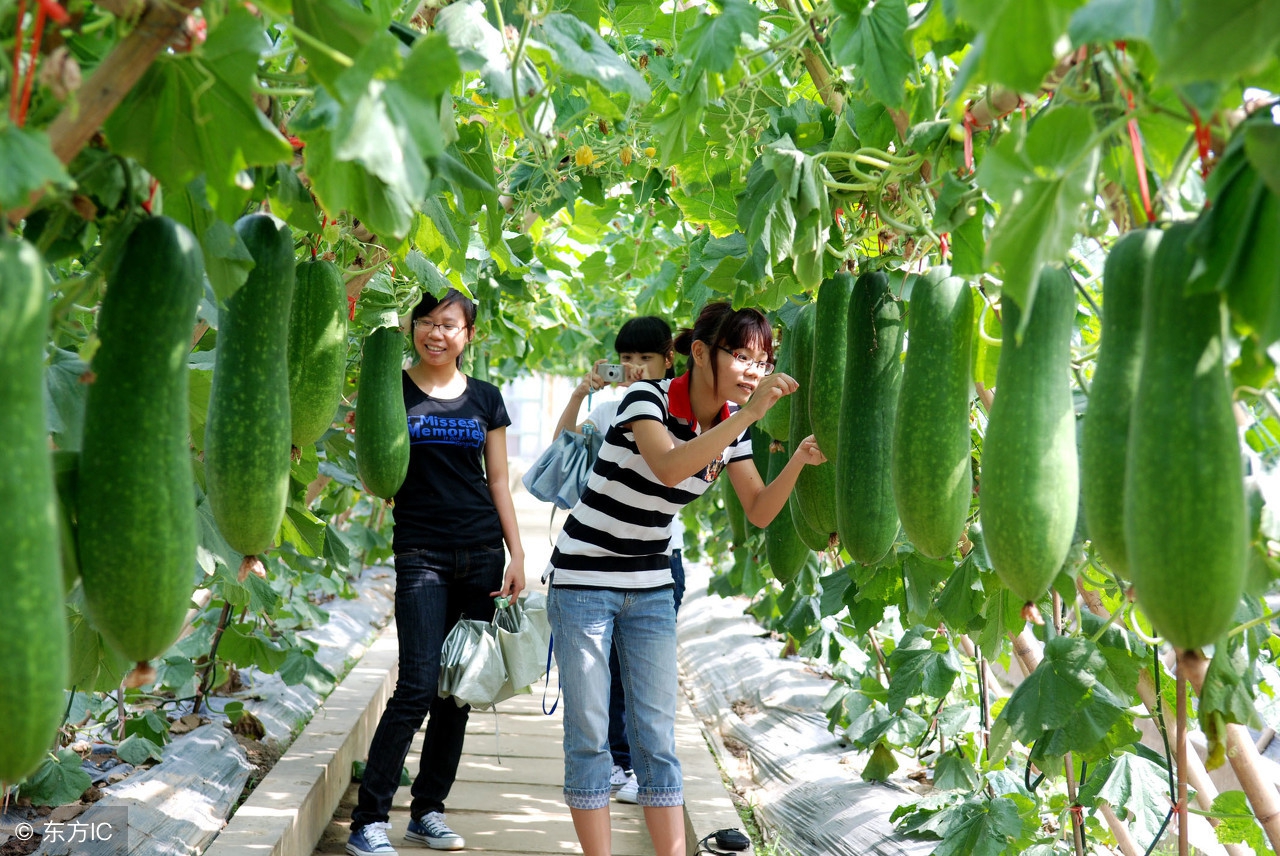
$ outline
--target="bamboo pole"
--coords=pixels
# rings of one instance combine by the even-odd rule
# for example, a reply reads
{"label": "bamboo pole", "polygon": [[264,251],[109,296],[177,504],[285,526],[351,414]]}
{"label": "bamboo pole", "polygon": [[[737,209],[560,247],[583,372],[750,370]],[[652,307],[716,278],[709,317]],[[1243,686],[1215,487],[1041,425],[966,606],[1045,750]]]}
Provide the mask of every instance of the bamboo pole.
{"label": "bamboo pole", "polygon": [[1187,794],[1187,688],[1186,668],[1183,664],[1185,652],[1179,653],[1176,680],[1177,692],[1176,747],[1177,769],[1177,804],[1175,808],[1178,818],[1178,840],[1179,856],[1189,856],[1189,824]]}
{"label": "bamboo pole", "polygon": [[[47,130],[53,152],[63,164],[69,164],[89,142],[112,112],[183,26],[190,12],[201,5],[202,0],[147,0],[135,27],[95,69],[79,90],[75,101],[64,106]],[[15,223],[24,218],[42,194],[36,192],[25,206],[6,213],[10,222]]]}
{"label": "bamboo pole", "polygon": [[[1247,728],[1238,724],[1228,724],[1226,728],[1227,756],[1254,813],[1267,835],[1273,849],[1280,851],[1280,797],[1274,784],[1265,777],[1260,756]],[[1209,663],[1197,652],[1186,652],[1179,660],[1180,667],[1185,669],[1187,680],[1198,695],[1201,691]]]}

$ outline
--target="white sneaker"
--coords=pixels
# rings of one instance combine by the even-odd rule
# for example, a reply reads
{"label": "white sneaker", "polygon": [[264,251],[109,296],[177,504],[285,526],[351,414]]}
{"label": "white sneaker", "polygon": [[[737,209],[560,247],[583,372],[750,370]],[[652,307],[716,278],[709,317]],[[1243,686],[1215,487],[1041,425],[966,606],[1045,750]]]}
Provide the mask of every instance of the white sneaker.
{"label": "white sneaker", "polygon": [[615,793],[629,781],[628,774],[620,765],[614,764],[612,767],[610,782],[611,792]]}
{"label": "white sneaker", "polygon": [[634,773],[628,775],[628,779],[622,787],[618,789],[615,795],[616,800],[621,803],[638,804],[638,782]]}

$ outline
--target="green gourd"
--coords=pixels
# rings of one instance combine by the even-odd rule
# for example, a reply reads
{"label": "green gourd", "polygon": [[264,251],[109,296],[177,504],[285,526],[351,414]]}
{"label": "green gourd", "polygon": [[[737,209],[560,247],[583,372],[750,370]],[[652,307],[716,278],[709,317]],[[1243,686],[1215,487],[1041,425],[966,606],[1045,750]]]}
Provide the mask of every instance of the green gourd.
{"label": "green gourd", "polygon": [[314,443],[330,428],[341,399],[346,369],[347,335],[346,290],[340,271],[334,263],[323,260],[308,260],[297,264],[288,335],[289,396],[292,444],[298,448]]}
{"label": "green gourd", "polygon": [[1165,640],[1180,649],[1193,649],[1215,641],[1230,627],[1243,590],[1246,565],[1247,517],[1239,437],[1223,350],[1225,323],[1221,294],[1214,292],[1187,295],[1183,292],[1195,259],[1186,246],[1193,227],[1184,223],[1168,229],[1152,260],[1143,312],[1141,365],[1131,418],[1124,498],[1124,518],[1130,576],[1139,606]]}
{"label": "green gourd", "polygon": [[850,274],[842,272],[822,283],[815,303],[814,322],[813,357],[807,382],[807,396],[812,431],[819,446],[834,467],[839,468],[839,433],[847,354],[847,335],[850,304],[857,279]]}
{"label": "green gourd", "polygon": [[[795,525],[791,509],[784,506],[765,529],[765,547],[766,557],[775,578],[785,586],[799,574],[811,552],[802,539]],[[779,451],[771,451],[769,455],[768,481],[772,482],[787,463],[790,457],[783,446],[778,443]]]}
{"label": "green gourd", "polygon": [[951,276],[948,267],[936,267],[915,282],[908,309],[908,339],[893,431],[892,456],[892,487],[897,513],[906,536],[919,552],[934,559],[953,554],[963,533],[972,498],[970,415],[973,386],[971,371],[971,341],[974,323],[974,303],[971,289],[962,278]]}
{"label": "green gourd", "polygon": [[1046,592],[1065,562],[1074,535],[1078,508],[1078,461],[1071,384],[1070,348],[1076,305],[1072,276],[1062,267],[1047,266],[1040,273],[1034,306],[1020,342],[1014,337],[1022,322],[1022,309],[1006,294],[1002,300],[1004,339],[1000,352],[995,395],[983,444],[980,477],[980,511],[988,554],[998,576],[1016,596],[1031,604]]}
{"label": "green gourd", "polygon": [[288,497],[291,441],[288,365],[288,329],[295,274],[293,243],[288,225],[270,215],[254,214],[240,218],[234,227],[256,262],[245,283],[228,299],[220,318],[205,443],[207,488],[212,511],[220,531],[231,547],[248,557],[262,552],[272,545],[282,521]]}
{"label": "green gourd", "polygon": [[[819,465],[802,467],[789,501],[796,527],[811,550],[826,550],[835,539],[836,523],[835,495],[836,473],[834,465],[829,461]],[[797,314],[790,334],[792,338],[792,369],[801,389],[787,398],[792,398],[789,432],[788,452],[793,453],[800,443],[813,433],[805,384],[811,373],[816,313],[815,304],[806,304]]]}
{"label": "green gourd", "polygon": [[165,217],[152,217],[135,226],[109,280],[98,317],[99,346],[91,362],[95,378],[88,390],[77,484],[78,550],[87,617],[111,647],[137,663],[161,656],[179,636],[195,585],[198,530],[189,427],[188,359],[203,282],[203,258],[197,239],[183,226]]}
{"label": "green gourd", "polygon": [[[792,400],[795,396],[784,396],[770,408],[757,424],[769,437],[784,442],[789,441]],[[779,343],[776,355],[775,372],[792,376],[792,348],[793,337],[788,328],[782,328],[779,334]],[[767,465],[757,465],[761,476],[765,474]]]}
{"label": "green gourd", "polygon": [[899,527],[892,486],[892,443],[898,393],[903,372],[901,358],[904,327],[901,302],[891,293],[888,277],[882,272],[869,272],[858,277],[848,309],[847,354],[844,365],[843,394],[840,409],[839,444],[837,449],[836,510],[841,545],[853,560],[865,564],[875,564],[892,549]]}
{"label": "green gourd", "polygon": [[0,716],[4,737],[0,742],[0,783],[15,783],[36,769],[52,745],[63,713],[68,651],[54,478],[50,459],[44,409],[44,353],[49,324],[48,294],[40,254],[31,244],[13,237],[0,236],[0,402],[0,432],[6,448],[0,459],[0,542],[5,550],[0,572],[4,603],[0,611]]}
{"label": "green gourd", "polygon": [[368,334],[363,348],[355,411],[355,449],[358,472],[369,492],[385,499],[393,498],[407,476],[410,455],[407,415],[403,392],[403,336],[396,327],[380,327]]}
{"label": "green gourd", "polygon": [[718,479],[721,486],[722,497],[729,520],[731,537],[731,547],[737,547],[744,545],[747,537],[747,522],[744,508],[730,479],[726,478]]}
{"label": "green gourd", "polygon": [[1133,230],[1115,242],[1106,260],[1103,275],[1101,336],[1082,431],[1081,450],[1081,492],[1088,535],[1103,560],[1121,576],[1129,576],[1127,550],[1124,532],[1124,488],[1131,412],[1139,375],[1143,295],[1148,272],[1163,233],[1156,229]]}

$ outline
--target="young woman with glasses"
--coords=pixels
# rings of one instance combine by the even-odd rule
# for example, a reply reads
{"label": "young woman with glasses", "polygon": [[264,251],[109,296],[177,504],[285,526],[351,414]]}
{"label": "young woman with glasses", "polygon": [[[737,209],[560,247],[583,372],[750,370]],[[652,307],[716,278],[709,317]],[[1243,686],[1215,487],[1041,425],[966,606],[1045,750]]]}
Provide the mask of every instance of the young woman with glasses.
{"label": "young woman with glasses", "polygon": [[585,856],[608,856],[612,852],[609,809],[611,758],[608,749],[609,653],[616,646],[625,692],[633,768],[637,778],[636,801],[642,806],[656,856],[683,856],[685,849],[681,768],[675,753],[675,716],[678,696],[673,582],[668,556],[670,522],[680,508],[706,491],[715,479],[727,473],[750,521],[764,528],[783,508],[802,467],[826,461],[812,437],[806,438],[774,481],[765,486],[751,458],[750,428],[783,396],[796,392],[799,384],[786,374],[772,374],[772,331],[761,312],[714,302],[703,309],[693,326],[675,339],[675,351],[688,357],[688,371],[677,378],[635,382],[619,407],[583,496],[572,510],[557,541],[548,569],[551,584],[548,606],[564,700],[565,797]]}
{"label": "young woman with glasses", "polygon": [[429,713],[419,771],[411,787],[410,821],[404,838],[441,850],[461,850],[465,840],[445,824],[444,801],[457,775],[469,709],[437,695],[443,640],[462,614],[481,621],[493,618],[495,596],[517,597],[524,587],[524,557],[509,485],[505,429],[511,422],[497,386],[461,373],[462,354],[475,335],[476,304],[459,292],[451,289],[442,299],[426,294],[412,312],[412,340],[417,359],[401,378],[411,440],[409,473],[395,500],[393,538],[396,578],[395,613],[400,654],[397,684],[372,740],[345,851],[352,856],[395,856],[388,838],[390,808],[412,739]]}

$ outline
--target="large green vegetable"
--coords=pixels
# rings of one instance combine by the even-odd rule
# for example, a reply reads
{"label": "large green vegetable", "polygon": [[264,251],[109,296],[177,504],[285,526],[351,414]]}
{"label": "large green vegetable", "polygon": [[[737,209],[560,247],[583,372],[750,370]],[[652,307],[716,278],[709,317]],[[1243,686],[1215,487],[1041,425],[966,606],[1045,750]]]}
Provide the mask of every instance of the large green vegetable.
{"label": "large green vegetable", "polygon": [[341,396],[345,378],[347,341],[346,289],[340,271],[331,261],[309,260],[297,265],[288,336],[289,395],[292,444],[301,447],[315,442],[331,427]]}
{"label": "large green vegetable", "polygon": [[[839,466],[839,432],[842,412],[850,303],[857,280],[850,274],[842,272],[823,282],[819,290],[814,315],[813,356],[807,383],[808,405],[812,430],[819,447],[838,470]],[[802,385],[807,379],[800,379]]]}
{"label": "large green vegetable", "polygon": [[[789,502],[798,529],[811,549],[826,550],[835,538],[836,526],[835,492],[836,474],[834,465],[829,461],[819,465],[802,467]],[[801,387],[796,394],[786,397],[792,399],[789,432],[788,452],[793,454],[799,443],[813,433],[805,385],[811,374],[815,317],[816,309],[813,303],[801,308],[790,333],[792,340],[792,369]]]}
{"label": "large green vegetable", "polygon": [[[775,578],[785,585],[793,580],[799,573],[811,552],[801,538],[793,519],[793,510],[784,506],[765,529],[765,545],[766,557]],[[787,463],[790,457],[782,444],[778,444],[778,450],[769,452],[768,482],[772,481]]]}
{"label": "large green vegetable", "polygon": [[892,442],[898,394],[902,376],[901,354],[904,328],[901,302],[891,293],[887,276],[881,272],[869,272],[858,277],[849,308],[848,330],[837,460],[836,511],[841,544],[854,560],[868,565],[877,562],[891,549],[898,532],[898,520],[893,495],[892,474]]}
{"label": "large green vegetable", "polygon": [[[795,396],[784,396],[771,407],[757,424],[772,438],[784,442],[789,441],[792,399]],[[789,328],[783,328],[779,334],[780,340],[776,355],[775,372],[794,376],[792,368],[792,355],[794,338],[791,334]],[[757,464],[759,472],[763,476],[768,468]]]}
{"label": "large green vegetable", "polygon": [[231,296],[220,316],[215,363],[206,432],[206,467],[209,498],[217,526],[229,544],[246,556],[254,556],[272,545],[283,518],[288,494],[291,440],[288,367],[288,328],[295,273],[292,237],[287,225],[270,215],[254,214],[239,219],[234,227],[256,262],[245,283]]}
{"label": "large green vegetable", "polygon": [[1246,563],[1247,521],[1240,446],[1223,350],[1224,315],[1219,293],[1183,294],[1193,260],[1186,246],[1192,226],[1176,224],[1164,235],[1152,261],[1143,313],[1141,366],[1130,426],[1124,501],[1129,570],[1139,604],[1158,632],[1179,649],[1195,648],[1215,641],[1229,628],[1243,589]]}
{"label": "large green vegetable", "polygon": [[404,354],[402,333],[395,327],[379,327],[367,336],[364,346],[357,392],[355,424],[355,451],[359,475],[367,489],[376,496],[391,499],[402,485],[407,474],[410,454],[407,415],[403,393],[402,369]]}
{"label": "large green vegetable", "polygon": [[1076,306],[1073,279],[1065,269],[1055,266],[1042,268],[1033,309],[1021,341],[1014,338],[1022,319],[1022,309],[1006,295],[1002,301],[1005,338],[1000,351],[996,391],[983,444],[980,489],[980,510],[988,553],[997,575],[1014,594],[1031,604],[1045,593],[1062,567],[1073,539],[1078,509],[1078,465],[1070,375],[1070,347]]}
{"label": "large green vegetable", "polygon": [[1123,576],[1128,577],[1127,547],[1124,535],[1124,487],[1131,411],[1138,384],[1144,286],[1151,263],[1163,233],[1153,228],[1128,233],[1113,245],[1105,263],[1103,279],[1101,340],[1082,430],[1081,453],[1081,488],[1083,509],[1089,537],[1103,560]]}
{"label": "large green vegetable", "polygon": [[971,373],[971,340],[974,322],[974,304],[971,290],[964,280],[950,275],[949,267],[937,267],[916,281],[912,291],[908,317],[908,344],[897,405],[892,452],[892,485],[895,505],[905,533],[919,552],[936,559],[953,553],[963,533],[972,497],[970,414],[973,385]]}
{"label": "large green vegetable", "polygon": [[0,588],[4,592],[0,618],[0,722],[4,731],[0,744],[0,783],[14,783],[33,771],[51,747],[62,715],[68,656],[56,499],[44,414],[44,350],[49,318],[42,258],[33,246],[16,238],[0,237],[0,409],[0,436],[4,437],[5,453],[0,458],[0,540],[5,554],[0,564]]}
{"label": "large green vegetable", "polygon": [[78,480],[78,541],[87,617],[109,644],[133,661],[145,661],[163,654],[179,635],[195,584],[197,536],[196,504],[189,439],[188,354],[202,290],[203,258],[195,237],[183,226],[167,218],[157,217],[142,221],[130,235],[103,297],[97,328],[101,344],[91,363],[96,377],[88,392]]}

